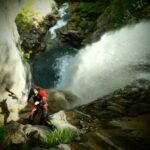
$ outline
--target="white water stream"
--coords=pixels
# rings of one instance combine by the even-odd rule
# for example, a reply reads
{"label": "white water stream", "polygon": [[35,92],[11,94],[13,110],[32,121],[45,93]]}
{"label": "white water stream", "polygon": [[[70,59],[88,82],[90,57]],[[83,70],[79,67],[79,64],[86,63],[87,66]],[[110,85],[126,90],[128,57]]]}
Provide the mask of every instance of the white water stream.
{"label": "white water stream", "polygon": [[56,34],[55,30],[56,30],[66,25],[67,23],[67,19],[65,17],[67,13],[66,12],[67,8],[68,10],[69,4],[67,3],[66,3],[62,4],[62,5],[58,11],[59,13],[60,18],[57,22],[56,25],[54,25],[51,29],[50,27],[49,31],[51,34],[51,39],[55,39],[56,38]]}

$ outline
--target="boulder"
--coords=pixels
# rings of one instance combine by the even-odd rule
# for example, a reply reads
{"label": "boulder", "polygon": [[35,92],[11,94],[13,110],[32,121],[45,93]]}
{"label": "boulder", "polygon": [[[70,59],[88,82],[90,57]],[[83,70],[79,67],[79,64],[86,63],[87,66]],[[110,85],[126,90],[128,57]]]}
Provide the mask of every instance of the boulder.
{"label": "boulder", "polygon": [[79,49],[83,46],[82,43],[83,39],[85,38],[84,34],[81,34],[83,33],[75,30],[73,30],[69,29],[71,30],[67,30],[59,29],[61,30],[57,30],[59,31],[57,32],[59,40],[62,42],[70,44],[72,47]]}
{"label": "boulder", "polygon": [[66,115],[65,111],[60,111],[54,114],[49,116],[48,119],[50,123],[50,124],[54,125],[57,129],[62,129],[60,130],[67,129],[68,129],[78,132],[78,129],[76,127],[69,123],[66,117]]}
{"label": "boulder", "polygon": [[58,145],[58,148],[61,150],[71,150],[71,146],[70,148],[69,144],[62,144]]}
{"label": "boulder", "polygon": [[11,134],[13,131],[14,133],[11,138],[11,141],[13,145],[19,145],[23,144],[35,146],[33,145],[40,145],[38,144],[44,143],[47,137],[47,136],[51,131],[48,127],[44,126],[36,125],[31,125],[29,124],[23,125],[19,123],[15,122],[12,122],[7,125],[6,126],[6,130]]}

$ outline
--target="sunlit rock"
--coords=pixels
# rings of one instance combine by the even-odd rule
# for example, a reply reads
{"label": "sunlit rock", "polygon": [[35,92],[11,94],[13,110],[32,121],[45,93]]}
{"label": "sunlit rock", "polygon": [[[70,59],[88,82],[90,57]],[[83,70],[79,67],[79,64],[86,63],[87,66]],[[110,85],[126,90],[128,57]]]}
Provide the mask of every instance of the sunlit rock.
{"label": "sunlit rock", "polygon": [[66,115],[64,111],[59,111],[59,112],[49,116],[48,118],[50,123],[56,127],[58,129],[70,129],[76,131],[78,131],[78,129],[74,126],[69,123],[66,117]]}

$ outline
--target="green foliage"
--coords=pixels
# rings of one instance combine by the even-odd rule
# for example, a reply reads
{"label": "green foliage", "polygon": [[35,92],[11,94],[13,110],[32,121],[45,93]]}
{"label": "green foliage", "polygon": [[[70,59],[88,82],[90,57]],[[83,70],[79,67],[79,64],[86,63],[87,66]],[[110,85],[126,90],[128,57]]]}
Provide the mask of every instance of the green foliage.
{"label": "green foliage", "polygon": [[133,6],[132,4],[133,8],[137,9],[135,10],[141,9],[144,5],[143,1],[141,0],[136,1],[134,4],[133,2]]}
{"label": "green foliage", "polygon": [[102,1],[97,0],[97,1],[93,3],[94,2],[87,2],[81,3],[79,7],[74,11],[79,12],[83,15],[93,15],[91,16],[95,15],[94,16],[98,15],[103,12],[107,4],[108,3],[105,3]]}
{"label": "green foliage", "polygon": [[145,18],[147,15],[149,19],[149,15],[150,11],[148,2],[145,0],[101,0],[97,0],[93,2],[81,2],[76,8],[73,12],[73,14],[68,24],[68,26],[74,29],[79,29],[77,28],[86,29],[91,29],[97,24],[97,20],[98,16],[100,18],[99,22],[102,22],[102,25],[104,25],[105,30],[112,30],[120,27],[126,24],[134,23],[141,19]]}
{"label": "green foliage", "polygon": [[31,9],[22,9],[22,10],[17,16],[15,21],[18,27],[23,29],[27,29],[31,27],[32,26],[36,28],[36,26],[34,22],[35,19],[34,19],[37,14],[34,10],[30,8]]}
{"label": "green foliage", "polygon": [[88,22],[86,20],[82,20],[79,25],[81,28],[86,28],[88,26]]}
{"label": "green foliage", "polygon": [[6,134],[3,127],[0,127],[0,143],[2,143],[6,136]]}
{"label": "green foliage", "polygon": [[30,23],[30,21],[25,13],[25,10],[24,10],[19,14],[18,15],[16,18],[16,23],[19,27],[19,25],[28,26]]}
{"label": "green foliage", "polygon": [[78,134],[77,131],[73,130],[68,128],[69,129],[57,129],[50,133],[47,137],[46,145],[48,146],[52,146],[52,147],[57,145],[61,143],[68,143],[72,141]]}
{"label": "green foliage", "polygon": [[74,15],[71,16],[69,23],[69,27],[71,27],[73,29],[82,28],[80,29],[92,28],[96,22],[96,21],[100,14],[104,12],[105,9],[109,2],[109,0],[105,1],[105,2],[97,0],[98,1],[92,2],[93,1],[89,2],[82,2],[78,5],[73,12]]}
{"label": "green foliage", "polygon": [[119,28],[123,25],[137,22],[142,16],[141,14],[142,14],[143,9],[147,4],[148,3],[144,3],[143,0],[115,0],[111,1],[110,5],[106,7],[106,8],[101,17],[101,18],[105,23],[108,26],[105,26],[107,30],[112,30],[118,28]]}

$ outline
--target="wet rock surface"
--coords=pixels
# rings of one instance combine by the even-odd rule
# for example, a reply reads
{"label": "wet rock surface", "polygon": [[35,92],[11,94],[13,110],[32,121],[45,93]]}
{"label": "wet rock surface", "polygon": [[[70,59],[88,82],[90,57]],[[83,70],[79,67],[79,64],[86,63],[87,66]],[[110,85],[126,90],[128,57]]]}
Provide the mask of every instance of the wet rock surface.
{"label": "wet rock surface", "polygon": [[[139,87],[129,86],[123,89],[117,91],[109,95],[99,99],[91,103],[81,106],[75,108],[70,110],[59,111],[55,114],[50,116],[50,120],[54,120],[55,126],[57,128],[74,127],[81,133],[70,143],[61,144],[54,148],[60,150],[80,150],[84,149],[95,150],[138,150],[136,149],[145,150],[149,150],[150,144],[150,126],[149,128],[150,120],[150,100],[149,102],[150,94],[150,90],[149,83],[143,82],[143,84],[148,85]],[[27,122],[24,125],[20,123],[12,122],[6,126],[7,130],[11,132],[14,127],[18,126],[17,133],[16,131],[11,140],[14,145],[20,148],[24,147],[37,150],[49,150],[54,149],[50,147],[48,148],[41,145],[45,139],[46,135],[52,131],[49,126],[41,125],[34,125],[26,124]],[[29,109],[21,113],[22,117],[28,115],[25,113],[29,112]],[[62,93],[57,92],[60,98],[62,98]],[[51,93],[51,95],[55,93]],[[51,107],[51,105],[48,106]]]}
{"label": "wet rock surface", "polygon": [[69,43],[69,45],[77,49],[79,49],[83,46],[82,42],[84,38],[85,40],[85,35],[87,35],[83,33],[85,32],[82,32],[74,30],[68,30],[67,28],[63,28],[61,29],[56,33],[58,33],[58,37],[61,42],[65,43]]}
{"label": "wet rock surface", "polygon": [[47,134],[51,131],[48,127],[40,125],[34,125],[26,124],[24,125],[20,123],[15,122],[11,122],[11,123],[5,126],[5,129],[9,132],[15,130],[13,129],[18,130],[12,135],[11,140],[12,144],[16,145],[27,144],[38,145],[44,141],[46,137]]}
{"label": "wet rock surface", "polygon": [[[18,30],[20,37],[22,49],[26,51],[24,52],[31,52],[31,56],[33,56],[40,52],[44,51],[46,47],[46,42],[45,44],[44,38],[49,28],[55,24],[56,23],[56,19],[55,16],[49,15],[50,16],[46,16],[42,21],[38,21],[38,16],[36,19],[36,15],[33,19],[34,24],[31,23],[28,27],[27,27],[22,24],[18,25]],[[35,21],[37,25],[35,27]]]}
{"label": "wet rock surface", "polygon": [[136,92],[129,87],[126,88],[126,89],[118,91],[112,94],[89,104],[79,107],[75,111],[71,112],[67,112],[71,123],[75,125],[81,130],[81,134],[80,139],[70,145],[72,149],[89,149],[98,150],[112,149],[134,150],[132,149],[148,150],[150,146],[150,130],[149,126],[150,120],[150,110],[149,103],[150,103],[149,99],[150,89],[138,88]]}
{"label": "wet rock surface", "polygon": [[[124,26],[124,25],[137,23],[141,20],[150,20],[149,5],[147,0],[135,1],[126,1],[122,2],[118,0],[114,1],[102,0],[104,1],[95,0],[94,3],[91,1],[87,0],[87,1],[83,0],[77,1],[67,0],[70,6],[69,7],[69,11],[70,17],[67,26],[66,26],[58,31],[58,37],[59,37],[61,41],[70,43],[70,44],[76,48],[80,48],[88,44],[90,44],[99,40],[102,35],[106,32],[118,29]],[[60,4],[64,2],[65,1],[59,1],[58,4]]]}

